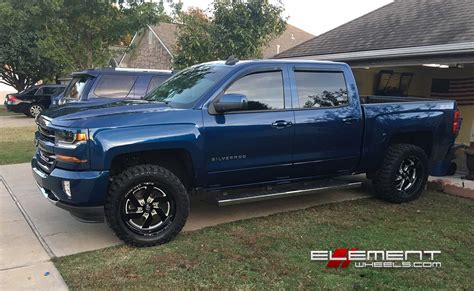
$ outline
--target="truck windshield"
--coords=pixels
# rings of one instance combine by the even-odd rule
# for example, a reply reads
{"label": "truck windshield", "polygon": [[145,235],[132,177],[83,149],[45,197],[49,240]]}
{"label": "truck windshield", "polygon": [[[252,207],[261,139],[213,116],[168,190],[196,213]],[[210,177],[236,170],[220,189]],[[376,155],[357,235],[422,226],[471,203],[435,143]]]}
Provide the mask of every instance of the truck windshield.
{"label": "truck windshield", "polygon": [[174,107],[183,108],[190,108],[223,77],[232,69],[228,66],[215,64],[203,64],[188,68],[178,73],[151,92],[143,98],[148,101],[164,102]]}

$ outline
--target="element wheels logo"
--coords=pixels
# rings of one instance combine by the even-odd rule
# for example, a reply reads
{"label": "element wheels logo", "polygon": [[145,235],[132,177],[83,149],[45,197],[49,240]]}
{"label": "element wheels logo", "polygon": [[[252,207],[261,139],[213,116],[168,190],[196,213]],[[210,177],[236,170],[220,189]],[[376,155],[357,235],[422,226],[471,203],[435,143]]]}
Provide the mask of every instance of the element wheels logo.
{"label": "element wheels logo", "polygon": [[[342,269],[347,268],[350,263],[350,261],[348,257],[348,250],[350,249],[344,248],[338,248],[334,251],[333,256],[333,258],[337,258],[335,259],[329,260],[326,266],[328,268],[337,268],[340,266]],[[357,250],[356,248],[352,248],[349,250],[353,251]],[[342,258],[345,260],[338,260]]]}
{"label": "element wheels logo", "polygon": [[311,251],[310,255],[311,261],[327,261],[326,268],[347,268],[353,260],[355,268],[434,268],[441,267],[441,262],[435,260],[435,255],[441,254],[441,251],[429,251],[411,250],[407,251],[395,250],[391,250],[387,251],[383,250],[359,250],[356,248],[337,248],[334,252],[330,251]]}

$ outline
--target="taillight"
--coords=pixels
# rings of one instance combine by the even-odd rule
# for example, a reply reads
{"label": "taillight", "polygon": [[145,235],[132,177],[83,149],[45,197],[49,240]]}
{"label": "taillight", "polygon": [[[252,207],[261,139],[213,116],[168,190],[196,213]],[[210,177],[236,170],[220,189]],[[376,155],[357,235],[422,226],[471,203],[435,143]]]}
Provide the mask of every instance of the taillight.
{"label": "taillight", "polygon": [[10,95],[9,97],[8,95],[7,102],[11,102],[13,103],[18,101],[17,97],[13,95]]}
{"label": "taillight", "polygon": [[461,125],[461,119],[460,112],[459,110],[455,110],[453,119],[452,128],[453,134],[457,135],[459,133]]}

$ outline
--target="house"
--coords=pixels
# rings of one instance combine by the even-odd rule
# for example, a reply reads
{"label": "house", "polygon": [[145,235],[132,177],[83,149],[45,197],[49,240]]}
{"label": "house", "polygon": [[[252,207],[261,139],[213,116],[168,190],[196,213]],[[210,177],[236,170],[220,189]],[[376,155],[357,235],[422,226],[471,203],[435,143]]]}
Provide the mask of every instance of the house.
{"label": "house", "polygon": [[346,62],[353,68],[359,90],[362,95],[387,95],[414,96],[426,98],[455,99],[459,106],[463,119],[463,127],[456,142],[468,144],[474,112],[474,4],[472,0],[397,0],[391,3],[277,55],[276,58],[286,58],[341,61]]}
{"label": "house", "polygon": [[[118,58],[116,56],[114,62],[121,67],[131,67],[155,69],[171,69],[176,47],[176,34],[179,28],[178,24],[166,23],[160,23],[154,26],[149,26],[143,31],[135,35],[132,41],[132,49],[127,53]],[[268,58],[272,57],[276,54],[306,41],[315,36],[289,24],[288,25],[286,31],[280,36],[269,43],[262,51],[263,57]]]}
{"label": "house", "polygon": [[150,26],[140,32],[136,33],[131,42],[131,50],[125,53],[118,63],[118,67],[124,67],[154,69],[171,69],[173,65],[173,57],[176,47],[176,35],[178,28],[178,24],[168,23],[159,23],[158,25]]}
{"label": "house", "polygon": [[286,30],[278,37],[269,42],[269,43],[262,51],[263,58],[271,58],[277,54],[281,52],[285,51],[300,44],[313,38],[313,35],[290,24],[287,24]]}

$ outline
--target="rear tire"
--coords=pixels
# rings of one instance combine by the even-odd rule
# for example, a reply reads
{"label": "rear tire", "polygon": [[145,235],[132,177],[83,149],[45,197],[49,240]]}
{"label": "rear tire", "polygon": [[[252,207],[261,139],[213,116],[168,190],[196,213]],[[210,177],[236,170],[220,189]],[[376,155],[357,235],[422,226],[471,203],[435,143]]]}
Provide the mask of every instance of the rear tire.
{"label": "rear tire", "polygon": [[31,117],[36,118],[36,116],[40,114],[45,108],[41,104],[33,103],[28,107],[28,111],[27,114]]}
{"label": "rear tire", "polygon": [[394,144],[389,147],[385,155],[384,161],[382,166],[376,173],[373,182],[376,194],[380,199],[393,203],[402,203],[412,201],[418,198],[421,194],[424,188],[428,178],[428,159],[424,150],[417,146],[409,144]]}
{"label": "rear tire", "polygon": [[188,216],[190,204],[187,192],[181,181],[170,171],[160,166],[154,165],[139,165],[128,168],[113,178],[109,188],[109,194],[104,208],[106,220],[117,236],[127,244],[139,247],[146,247],[166,243],[175,237],[184,226]]}

